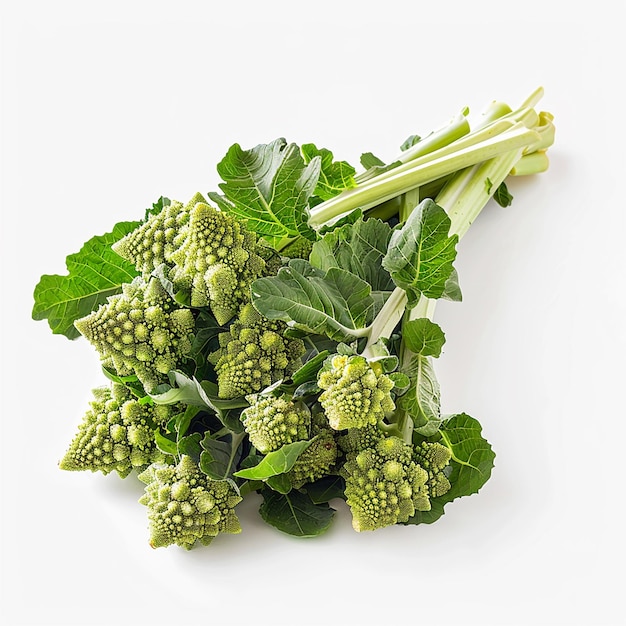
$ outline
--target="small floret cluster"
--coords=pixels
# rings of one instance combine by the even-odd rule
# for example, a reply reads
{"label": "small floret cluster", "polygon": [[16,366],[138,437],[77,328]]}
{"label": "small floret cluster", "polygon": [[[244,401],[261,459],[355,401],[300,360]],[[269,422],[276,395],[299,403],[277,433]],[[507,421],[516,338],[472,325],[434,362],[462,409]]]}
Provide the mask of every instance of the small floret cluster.
{"label": "small floret cluster", "polygon": [[433,443],[424,441],[420,445],[415,447],[414,458],[418,464],[428,472],[428,477],[427,484],[430,497],[436,497],[441,496],[448,492],[451,486],[449,481],[445,473],[445,469],[449,465],[451,458],[451,452],[449,448],[439,443]]}
{"label": "small floret cluster", "polygon": [[191,350],[191,337],[194,330],[194,317],[190,309],[178,308],[158,279],[152,278],[146,283],[142,277],[136,277],[131,283],[123,284],[122,293],[109,297],[107,302],[89,315],[76,321],[75,326],[97,349],[105,365],[111,366],[119,376],[136,375],[148,392],[165,380],[168,372],[179,367]]}
{"label": "small floret cluster", "polygon": [[345,495],[352,512],[352,526],[357,531],[373,530],[406,521],[418,511],[428,511],[431,507],[428,492],[428,472],[417,464],[413,459],[413,447],[396,436],[381,438],[374,447],[364,449],[343,465],[341,472],[346,481]]}
{"label": "small floret cluster", "polygon": [[180,232],[183,226],[188,222],[191,208],[198,202],[204,200],[200,194],[196,194],[186,206],[177,201],[173,201],[159,212],[150,216],[146,221],[119,241],[112,245],[112,249],[118,254],[135,265],[136,269],[144,274],[148,274],[161,265],[169,262],[170,257],[180,242]]}
{"label": "small floret cluster", "polygon": [[252,444],[258,451],[264,454],[277,450],[284,445],[298,441],[308,439],[311,425],[311,414],[309,408],[302,402],[295,402],[287,395],[276,396],[270,394],[262,396],[249,395],[247,399],[251,406],[242,411],[241,420]]}
{"label": "small floret cluster", "polygon": [[153,464],[138,476],[146,485],[145,492],[139,502],[148,507],[148,515],[150,523],[150,544],[154,548],[175,544],[190,550],[196,541],[206,546],[220,533],[240,533],[241,527],[234,508],[242,499],[228,481],[213,481],[202,473],[191,457],[184,455],[176,466]]}
{"label": "small floret cluster", "polygon": [[169,257],[174,266],[171,277],[176,287],[190,291],[190,304],[196,307],[209,306],[217,322],[222,325],[229,321],[237,312],[242,304],[248,301],[250,284],[264,272],[265,262],[257,253],[256,235],[242,227],[236,219],[203,202],[199,202],[191,209],[189,220],[181,232],[182,244]]}
{"label": "small floret cluster", "polygon": [[337,354],[330,358],[318,375],[318,386],[325,391],[318,398],[326,413],[330,426],[336,430],[352,428],[361,428],[369,424],[373,426],[396,408],[391,395],[394,383],[377,364],[371,365],[366,358],[359,355],[350,356]]}
{"label": "small floret cluster", "polygon": [[314,438],[311,444],[298,458],[292,469],[288,472],[293,488],[299,488],[306,484],[310,483],[330,474],[337,461],[338,455],[338,449],[334,433],[328,426],[327,420],[322,413],[315,413],[312,418],[310,436]]}
{"label": "small floret cluster", "polygon": [[165,423],[174,413],[176,409],[175,405],[161,406],[146,403],[142,404],[121,384],[114,383],[109,387],[103,387],[93,390],[93,398],[76,435],[59,465],[61,469],[73,471],[84,470],[99,471],[105,474],[115,471],[123,478],[134,469],[141,470],[152,463],[165,461],[165,456],[155,445],[153,432],[156,427]]}
{"label": "small floret cluster", "polygon": [[262,317],[249,302],[242,307],[237,318],[231,324],[228,332],[219,334],[220,348],[208,358],[214,365],[217,375],[220,398],[231,399],[257,393],[294,372],[301,364],[301,356],[306,352],[302,340],[284,337],[286,323],[279,321],[272,321]]}

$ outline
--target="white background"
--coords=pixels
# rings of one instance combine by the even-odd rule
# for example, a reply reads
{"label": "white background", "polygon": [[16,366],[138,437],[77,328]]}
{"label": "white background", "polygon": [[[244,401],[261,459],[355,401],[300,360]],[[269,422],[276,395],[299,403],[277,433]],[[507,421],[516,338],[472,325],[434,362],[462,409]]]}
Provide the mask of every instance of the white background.
{"label": "white background", "polygon": [[[2,370],[0,454],[2,465],[2,625],[373,624],[592,625],[624,623],[624,466],[626,343],[624,163],[624,36],[616,2],[571,3],[527,2],[229,2],[2,2]],[[448,335],[444,353],[436,364],[446,413],[464,411],[479,418],[498,455],[492,479],[479,494],[448,505],[446,515],[434,526],[389,528],[373,533],[354,533],[346,507],[339,502],[334,526],[324,537],[299,541],[262,524],[254,496],[240,505],[241,535],[219,537],[209,548],[150,550],[140,483],[97,474],[64,473],[56,467],[85,410],[91,388],[103,383],[96,356],[87,343],[52,335],[45,322],[31,322],[32,292],[42,273],[64,273],[64,257],[120,220],[138,219],[161,194],[184,201],[195,192],[217,190],[216,164],[234,141],[247,148],[280,136],[299,143],[312,141],[355,163],[363,150],[391,159],[409,133],[424,134],[446,122],[465,105],[478,112],[494,98],[516,105],[541,84],[546,94],[538,108],[554,113],[557,134],[548,173],[512,182],[513,207],[488,206],[459,246],[457,265],[465,298],[461,304],[442,303],[435,317]]]}

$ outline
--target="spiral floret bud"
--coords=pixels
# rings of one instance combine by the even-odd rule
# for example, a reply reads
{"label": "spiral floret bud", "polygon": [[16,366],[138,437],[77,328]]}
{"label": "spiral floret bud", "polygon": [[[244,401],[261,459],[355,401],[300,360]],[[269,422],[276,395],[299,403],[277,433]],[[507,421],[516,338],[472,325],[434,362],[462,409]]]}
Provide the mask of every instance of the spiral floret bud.
{"label": "spiral floret bud", "polygon": [[133,469],[142,470],[152,463],[165,461],[165,456],[155,445],[154,430],[157,426],[164,425],[177,411],[176,405],[162,406],[141,403],[122,384],[114,383],[109,387],[104,387],[93,390],[93,398],[73,440],[59,465],[61,469],[72,471],[88,470],[105,474],[115,471],[124,479]]}
{"label": "spiral floret bud", "polygon": [[191,457],[183,455],[178,465],[172,466],[157,464],[151,465],[139,475],[140,480],[146,484],[145,493],[138,502],[148,507],[148,516],[150,523],[150,545],[154,548],[163,547],[175,544],[189,550],[197,541],[206,546],[220,533],[240,533],[241,527],[234,508],[242,499],[228,481],[213,481],[201,472]]}
{"label": "spiral floret bud", "polygon": [[203,202],[199,202],[191,209],[189,220],[181,232],[181,244],[170,256],[170,260],[175,266],[170,275],[175,287],[189,292],[191,305],[195,307],[209,306],[218,323],[224,326],[236,313],[242,304],[250,300],[249,288],[251,283],[263,273],[266,263],[257,253],[256,235],[246,229],[234,218]]}
{"label": "spiral floret bud", "polygon": [[318,375],[318,386],[325,391],[318,398],[326,413],[330,426],[336,430],[352,428],[361,428],[369,424],[373,426],[396,408],[390,393],[394,385],[393,381],[384,373],[378,364],[371,365],[363,356],[333,355],[327,362]]}
{"label": "spiral floret bud", "polygon": [[208,357],[214,366],[218,377],[219,398],[230,399],[257,393],[291,374],[301,366],[301,357],[305,351],[304,343],[299,339],[286,338],[283,333],[287,326],[283,321],[271,321],[263,318],[249,302],[242,307],[237,318],[233,321],[228,332],[219,334],[220,349]]}
{"label": "spiral floret bud", "polygon": [[251,405],[241,412],[241,420],[252,444],[262,455],[276,450],[284,445],[309,438],[311,422],[311,415],[307,406],[301,402],[293,402],[288,395],[277,396],[269,395],[261,396],[249,395],[247,399]]}
{"label": "spiral floret bud", "polygon": [[190,211],[197,202],[203,202],[204,198],[200,194],[196,194],[188,204],[184,205],[177,201],[173,201],[168,205],[163,207],[159,213],[150,215],[146,221],[113,245],[113,250],[118,254],[135,265],[137,271],[148,274],[164,263],[169,263],[170,257],[179,245],[180,232],[189,220]]}
{"label": "spiral floret bud", "polygon": [[345,496],[352,513],[352,526],[357,531],[373,530],[406,521],[418,511],[430,510],[427,482],[429,477],[427,471],[418,465],[412,458],[413,448],[396,436],[381,438],[374,447],[364,449],[352,458],[346,461],[341,470],[341,474],[346,480]]}
{"label": "spiral floret bud", "polygon": [[76,321],[75,326],[97,349],[105,365],[110,366],[121,376],[136,375],[147,391],[151,391],[158,383],[167,381],[167,372],[180,366],[192,348],[191,337],[194,330],[194,318],[191,310],[178,308],[163,287],[158,279],[152,278],[147,282],[137,276],[132,282],[122,286],[122,293],[109,297],[107,302],[89,315]]}
{"label": "spiral floret bud", "polygon": [[330,428],[317,429],[313,425],[312,434],[315,438],[309,447],[301,453],[291,470],[288,472],[293,488],[299,488],[307,483],[313,482],[329,474],[332,470],[336,462],[338,454],[338,450],[334,433]]}
{"label": "spiral floret bud", "polygon": [[443,495],[449,491],[451,485],[445,473],[451,459],[451,452],[449,448],[439,443],[423,442],[418,446],[416,446],[414,453],[414,459],[428,474],[427,484],[430,497],[435,497]]}

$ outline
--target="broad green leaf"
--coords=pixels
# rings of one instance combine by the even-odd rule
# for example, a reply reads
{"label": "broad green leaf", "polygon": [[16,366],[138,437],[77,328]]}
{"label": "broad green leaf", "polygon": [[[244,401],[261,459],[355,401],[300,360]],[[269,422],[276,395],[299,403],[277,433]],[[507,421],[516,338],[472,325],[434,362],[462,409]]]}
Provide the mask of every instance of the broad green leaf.
{"label": "broad green leaf", "polygon": [[293,259],[287,267],[281,268],[276,276],[261,278],[253,282],[251,290],[253,304],[262,315],[270,319],[280,319],[299,329],[318,334],[323,334],[336,341],[348,341],[361,334],[358,331],[366,327],[373,315],[375,304],[369,284],[346,270],[334,267],[325,273],[301,259]]}
{"label": "broad green leaf", "polygon": [[357,186],[354,178],[355,170],[351,165],[344,161],[333,161],[333,154],[330,150],[323,148],[319,149],[311,143],[301,145],[301,150],[305,163],[309,163],[316,157],[321,158],[321,167],[319,177],[314,191],[315,195],[325,200],[332,198],[342,191]]}
{"label": "broad green leaf", "polygon": [[458,274],[455,268],[453,270],[445,284],[444,290],[441,296],[441,298],[451,301],[460,302],[462,301],[462,293],[459,282]]}
{"label": "broad green leaf", "polygon": [[419,318],[404,323],[402,330],[404,339],[406,346],[411,352],[425,356],[439,357],[443,346],[445,342],[445,335],[439,325],[426,318]]}
{"label": "broad green leaf", "polygon": [[308,225],[308,201],[314,192],[320,172],[321,158],[316,157],[306,164],[297,145],[288,143],[282,137],[269,144],[261,144],[249,150],[243,150],[239,144],[234,144],[216,168],[223,181],[219,186],[224,196],[210,192],[209,197],[223,210],[246,222],[249,229],[262,237],[275,248],[285,239],[301,236],[315,241],[316,234]]}
{"label": "broad green leaf", "polygon": [[139,226],[140,222],[119,222],[110,233],[94,237],[85,243],[79,252],[68,256],[66,260],[68,275],[43,275],[34,290],[34,305],[31,316],[35,320],[47,319],[53,333],[65,335],[69,340],[77,338],[81,335],[74,326],[74,321],[86,316],[106,302],[107,298],[120,292],[122,284],[131,282],[138,273],[133,265],[111,250],[111,245]]}
{"label": "broad green leaf", "polygon": [[401,165],[401,161],[397,160],[389,164],[386,164],[380,159],[370,152],[366,152],[361,155],[360,162],[363,167],[366,171],[359,175],[359,182],[373,178],[378,175],[391,170]]}
{"label": "broad green leaf", "polygon": [[168,375],[170,381],[170,385],[159,385],[156,390],[159,393],[148,394],[156,404],[167,405],[178,403],[204,408],[216,413],[217,410],[198,381],[192,377],[190,378],[182,372],[175,370],[171,370]]}
{"label": "broad green leaf", "polygon": [[345,481],[342,477],[335,475],[328,475],[312,483],[306,484],[306,491],[313,503],[318,504],[329,502],[330,500],[338,498],[345,500]]}
{"label": "broad green leaf", "polygon": [[451,484],[451,489],[444,495],[431,499],[431,511],[419,513],[409,520],[409,524],[432,523],[444,514],[444,506],[455,499],[477,493],[489,479],[494,465],[495,454],[488,441],[482,437],[482,428],[477,420],[465,414],[458,414],[448,419],[442,424],[439,442],[448,447],[452,453],[452,458],[450,464],[451,472],[448,478]]}
{"label": "broad green leaf", "polygon": [[309,360],[293,374],[291,378],[293,385],[298,386],[308,382],[317,381],[317,375],[323,364],[326,358],[331,353],[327,350],[324,350]]}
{"label": "broad green leaf", "polygon": [[441,423],[440,406],[440,389],[430,358],[417,353],[411,360],[409,366],[405,372],[411,380],[411,385],[408,390],[398,401],[398,406],[410,415],[414,423],[414,431],[425,436],[430,436],[436,433]]}
{"label": "broad green leaf", "polygon": [[200,443],[203,436],[199,433],[194,433],[190,435],[181,437],[177,443],[177,449],[178,455],[183,455],[190,456],[198,464],[202,450]]}
{"label": "broad green leaf", "polygon": [[288,494],[292,489],[292,482],[290,476],[284,473],[270,477],[266,479],[265,484],[272,489],[282,494]]}
{"label": "broad green leaf", "polygon": [[268,524],[285,533],[300,537],[313,537],[321,534],[329,528],[336,511],[326,503],[314,504],[307,494],[295,490],[287,494],[282,494],[266,489],[261,492],[263,500],[259,510],[261,516]]}
{"label": "broad green leaf", "polygon": [[233,468],[235,468],[241,457],[241,443],[244,437],[240,435],[231,436],[228,440],[222,440],[212,439],[208,431],[200,443],[202,450],[200,454],[199,467],[201,471],[214,480],[233,480]]}
{"label": "broad green leaf", "polygon": [[387,223],[377,219],[361,219],[352,224],[346,224],[328,233],[321,239],[314,243],[309,259],[310,264],[326,272],[333,267],[343,268],[369,283],[373,291],[393,291],[395,285],[389,274],[380,264],[387,251],[392,231]]}
{"label": "broad green leaf", "polygon": [[311,445],[313,440],[299,441],[284,445],[279,449],[264,456],[262,460],[254,467],[240,470],[234,473],[234,476],[250,480],[265,480],[273,476],[285,473],[291,470],[301,453]]}
{"label": "broad green leaf", "polygon": [[177,455],[178,450],[176,441],[167,436],[163,434],[157,429],[154,432],[155,439],[155,443],[158,449],[162,452],[168,455],[175,456]]}
{"label": "broad green leaf", "polygon": [[444,209],[428,198],[418,205],[401,228],[392,233],[387,254],[383,260],[383,266],[391,275],[396,285],[406,290],[410,306],[416,304],[421,295],[430,298],[438,298],[442,296],[453,270],[453,262],[456,256],[457,234],[449,238],[450,220]]}
{"label": "broad green leaf", "polygon": [[417,144],[421,139],[420,135],[412,134],[404,141],[400,147],[401,151],[405,151]]}

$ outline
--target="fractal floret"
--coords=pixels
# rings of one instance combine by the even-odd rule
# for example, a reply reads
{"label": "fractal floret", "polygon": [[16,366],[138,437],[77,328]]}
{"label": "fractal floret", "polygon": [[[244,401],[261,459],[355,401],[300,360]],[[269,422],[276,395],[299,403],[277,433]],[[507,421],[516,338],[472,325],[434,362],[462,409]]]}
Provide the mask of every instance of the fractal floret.
{"label": "fractal floret", "polygon": [[151,215],[143,224],[112,245],[112,249],[118,254],[135,265],[136,269],[144,274],[148,274],[164,263],[168,263],[171,255],[179,243],[180,232],[184,225],[188,222],[191,208],[204,199],[200,194],[196,194],[186,206],[177,201],[173,201],[159,212]]}
{"label": "fractal floret", "polygon": [[310,446],[302,452],[289,472],[289,476],[293,487],[298,488],[307,483],[313,482],[329,474],[337,461],[338,449],[334,432],[330,429],[324,416],[320,413],[315,413],[312,418],[311,435],[314,439]]}
{"label": "fractal floret", "polygon": [[212,480],[202,473],[191,457],[184,455],[176,466],[156,464],[150,466],[138,476],[146,485],[145,492],[139,502],[147,506],[151,532],[150,545],[154,548],[163,547],[174,544],[190,550],[197,541],[206,546],[220,533],[241,533],[241,527],[234,508],[242,499],[229,482]]}
{"label": "fractal floret", "polygon": [[242,411],[241,420],[252,444],[261,454],[266,454],[295,441],[305,440],[309,438],[311,422],[311,414],[309,408],[302,402],[293,402],[290,397],[286,395],[276,396],[270,394],[261,396],[249,395],[247,398],[251,405]]}
{"label": "fractal floret", "polygon": [[299,339],[285,337],[284,332],[287,327],[285,323],[264,318],[248,303],[242,307],[236,320],[232,323],[228,332],[219,334],[220,349],[211,355],[209,359],[214,365],[217,375],[220,398],[231,399],[257,393],[294,372],[301,364],[301,358],[305,351],[304,343]]}
{"label": "fractal floret", "polygon": [[59,465],[61,469],[73,471],[88,470],[105,474],[115,471],[122,477],[126,476],[134,469],[141,470],[152,463],[165,461],[165,455],[155,446],[153,430],[158,426],[165,424],[176,411],[175,405],[160,406],[147,403],[141,404],[124,385],[114,383],[109,387],[103,387],[93,390],[93,399],[68,450]]}
{"label": "fractal floret", "polygon": [[217,322],[222,325],[228,322],[238,311],[242,304],[249,301],[250,284],[264,272],[265,262],[257,252],[257,239],[255,234],[247,230],[233,217],[203,202],[197,202],[190,211],[189,219],[180,233],[181,244],[169,257],[174,266],[170,276],[176,287],[189,292],[191,305],[195,307],[209,306]]}
{"label": "fractal floret", "polygon": [[320,372],[318,378],[318,386],[324,390],[319,399],[326,413],[330,426],[336,430],[352,428],[361,428],[369,424],[375,424],[396,408],[390,393],[394,385],[393,381],[387,376],[377,364],[371,365],[366,358],[359,355],[334,355]]}
{"label": "fractal floret", "polygon": [[148,391],[167,379],[168,372],[179,367],[191,350],[191,340],[195,322],[191,309],[179,308],[163,287],[158,279],[152,278],[147,282],[137,276],[132,282],[122,286],[122,293],[109,297],[107,302],[89,315],[76,321],[75,326],[97,349],[105,365],[111,366],[119,376],[135,375]]}
{"label": "fractal floret", "polygon": [[451,458],[451,452],[448,447],[438,443],[423,442],[418,446],[416,446],[414,453],[414,459],[420,466],[428,472],[428,477],[427,484],[430,497],[437,497],[443,495],[448,492],[451,486],[449,481],[444,471],[449,465]]}
{"label": "fractal floret", "polygon": [[412,458],[413,447],[396,436],[381,438],[375,447],[364,449],[343,465],[341,472],[346,481],[345,496],[352,513],[352,526],[357,531],[373,530],[395,524],[405,522],[418,511],[428,511],[431,507],[428,492],[428,472],[417,464]]}

